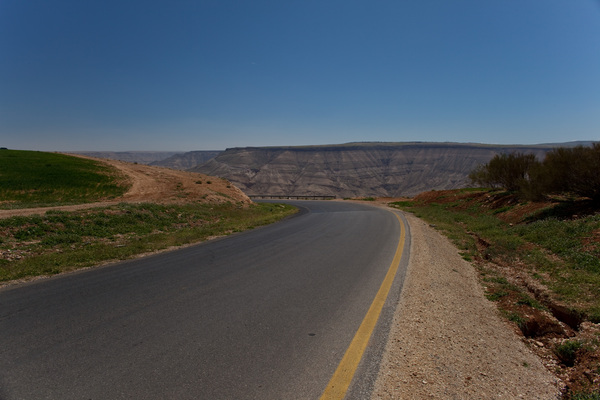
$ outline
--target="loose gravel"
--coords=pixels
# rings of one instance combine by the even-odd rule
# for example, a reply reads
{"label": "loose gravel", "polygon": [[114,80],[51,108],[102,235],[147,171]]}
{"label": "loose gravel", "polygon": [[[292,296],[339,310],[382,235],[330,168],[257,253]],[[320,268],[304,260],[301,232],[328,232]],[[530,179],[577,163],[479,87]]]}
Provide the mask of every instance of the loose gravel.
{"label": "loose gravel", "polygon": [[408,271],[372,399],[549,399],[560,399],[557,378],[546,369],[539,358],[529,350],[513,329],[500,315],[493,303],[486,299],[475,268],[461,257],[450,241],[420,219],[407,214],[412,236],[412,241]]}

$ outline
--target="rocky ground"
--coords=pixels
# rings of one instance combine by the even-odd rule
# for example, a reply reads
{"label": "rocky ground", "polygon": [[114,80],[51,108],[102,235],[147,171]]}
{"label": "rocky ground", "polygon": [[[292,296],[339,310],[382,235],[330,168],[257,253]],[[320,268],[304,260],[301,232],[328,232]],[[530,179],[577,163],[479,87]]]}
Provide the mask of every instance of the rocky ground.
{"label": "rocky ground", "polygon": [[486,299],[475,268],[461,258],[456,248],[443,236],[422,221],[408,214],[412,240],[408,271],[401,298],[396,314],[373,399],[560,399],[559,381],[544,365],[541,359],[526,346],[521,338],[498,312],[494,304]]}

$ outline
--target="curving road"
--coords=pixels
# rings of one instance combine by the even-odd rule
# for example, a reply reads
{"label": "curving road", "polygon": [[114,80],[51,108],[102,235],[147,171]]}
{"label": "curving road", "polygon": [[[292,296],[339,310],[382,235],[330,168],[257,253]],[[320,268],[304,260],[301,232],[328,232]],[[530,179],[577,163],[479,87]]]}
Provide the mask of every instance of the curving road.
{"label": "curving road", "polygon": [[[401,224],[392,211],[367,205],[343,202],[292,201],[303,210],[298,216],[267,227],[190,247],[141,259],[7,288],[0,291],[0,399],[319,399],[367,312],[391,265],[399,243]],[[399,270],[376,328],[346,398],[364,398],[372,387],[391,318],[402,284],[410,241],[408,235]]]}

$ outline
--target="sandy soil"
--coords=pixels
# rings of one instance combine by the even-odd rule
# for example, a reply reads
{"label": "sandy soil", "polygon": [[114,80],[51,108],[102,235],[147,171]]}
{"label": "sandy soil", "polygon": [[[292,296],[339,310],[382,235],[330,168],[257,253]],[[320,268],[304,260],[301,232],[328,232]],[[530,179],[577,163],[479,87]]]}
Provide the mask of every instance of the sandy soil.
{"label": "sandy soil", "polygon": [[412,241],[408,271],[400,301],[395,316],[373,399],[560,399],[559,383],[556,377],[547,370],[540,359],[526,347],[522,340],[501,317],[493,303],[486,299],[476,271],[472,265],[461,258],[456,248],[443,236],[422,221],[407,213],[412,236]]}
{"label": "sandy soil", "polygon": [[126,202],[184,203],[189,202],[212,202],[216,203],[228,201],[250,204],[251,200],[239,189],[226,180],[201,174],[165,168],[106,159],[97,159],[89,157],[81,156],[79,157],[92,159],[106,163],[116,168],[131,185],[130,190],[122,197],[103,202],[66,206],[22,209],[16,210],[0,210],[0,219],[18,215],[25,215],[42,214],[51,209],[56,209],[68,211],[105,206]]}

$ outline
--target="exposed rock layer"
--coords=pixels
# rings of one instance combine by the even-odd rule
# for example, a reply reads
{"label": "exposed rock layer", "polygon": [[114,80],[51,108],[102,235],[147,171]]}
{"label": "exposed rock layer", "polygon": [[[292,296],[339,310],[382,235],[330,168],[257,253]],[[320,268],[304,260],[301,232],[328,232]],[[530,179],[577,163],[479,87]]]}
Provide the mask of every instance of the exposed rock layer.
{"label": "exposed rock layer", "polygon": [[513,152],[532,153],[542,159],[547,151],[560,145],[513,146],[451,143],[351,143],[342,145],[290,147],[254,147],[229,149],[204,164],[192,169],[193,171],[226,178],[249,195],[334,195],[338,197],[355,197],[366,196],[389,197],[412,196],[424,191],[462,188],[470,184],[468,174],[479,165],[487,162],[496,154]]}

